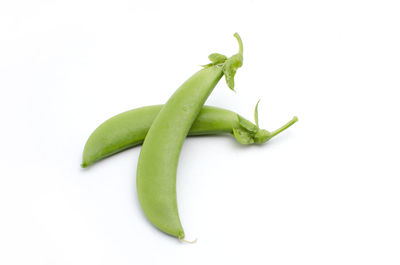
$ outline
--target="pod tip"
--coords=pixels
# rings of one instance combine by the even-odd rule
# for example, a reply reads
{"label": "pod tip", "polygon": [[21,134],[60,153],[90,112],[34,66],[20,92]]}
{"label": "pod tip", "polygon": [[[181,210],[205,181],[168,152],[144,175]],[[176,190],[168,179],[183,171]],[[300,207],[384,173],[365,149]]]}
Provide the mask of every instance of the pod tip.
{"label": "pod tip", "polygon": [[197,242],[197,238],[196,238],[192,241],[186,240],[183,238],[179,238],[178,237],[179,241],[186,243],[193,244]]}

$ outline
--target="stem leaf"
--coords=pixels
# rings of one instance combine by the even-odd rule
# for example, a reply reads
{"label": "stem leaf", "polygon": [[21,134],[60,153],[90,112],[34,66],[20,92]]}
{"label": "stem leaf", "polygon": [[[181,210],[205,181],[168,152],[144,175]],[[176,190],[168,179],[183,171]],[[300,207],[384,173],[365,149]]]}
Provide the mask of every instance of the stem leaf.
{"label": "stem leaf", "polygon": [[251,134],[245,130],[244,130],[240,128],[233,128],[233,132],[234,136],[237,140],[239,143],[244,144],[250,144],[254,143],[254,140]]}
{"label": "stem leaf", "polygon": [[224,55],[217,53],[213,53],[208,56],[208,57],[210,61],[214,64],[218,64],[223,63],[227,60],[227,57]]}
{"label": "stem leaf", "polygon": [[254,134],[255,133],[259,130],[258,126],[255,125],[249,121],[239,115],[238,116],[238,120],[241,127],[247,131]]}
{"label": "stem leaf", "polygon": [[256,104],[254,114],[255,124],[256,122],[257,127],[259,127],[258,112],[258,107],[260,100],[260,98]]}

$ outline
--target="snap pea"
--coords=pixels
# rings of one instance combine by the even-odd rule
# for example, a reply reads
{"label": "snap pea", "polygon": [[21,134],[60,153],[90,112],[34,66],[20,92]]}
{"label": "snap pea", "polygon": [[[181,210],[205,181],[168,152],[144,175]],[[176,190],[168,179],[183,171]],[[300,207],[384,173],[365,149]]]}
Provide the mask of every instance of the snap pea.
{"label": "snap pea", "polygon": [[243,56],[243,44],[237,32],[235,36],[239,43],[239,52],[229,58],[220,54],[211,54],[209,58],[211,62],[191,77],[179,87],[162,108],[152,124],[143,143],[139,158],[137,169],[137,190],[140,203],[145,214],[152,224],[162,231],[172,236],[183,239],[185,235],[179,218],[176,195],[176,174],[180,152],[184,141],[193,123],[211,92],[222,77],[224,75],[229,88],[234,89],[234,77],[238,68],[242,66]]}
{"label": "snap pea", "polygon": [[[102,159],[142,143],[150,127],[163,105],[153,105],[130,110],[117,115],[107,120],[103,123],[91,134],[84,147],[82,163],[81,167],[87,167],[96,162]],[[208,135],[231,134],[237,137],[238,141],[244,144],[263,144],[273,136],[267,137],[268,134],[262,133],[255,133],[246,129],[251,123],[250,127],[259,130],[258,126],[245,119],[234,112],[221,108],[208,106],[204,106],[190,129],[188,135]],[[258,122],[257,106],[255,112],[257,124]]]}

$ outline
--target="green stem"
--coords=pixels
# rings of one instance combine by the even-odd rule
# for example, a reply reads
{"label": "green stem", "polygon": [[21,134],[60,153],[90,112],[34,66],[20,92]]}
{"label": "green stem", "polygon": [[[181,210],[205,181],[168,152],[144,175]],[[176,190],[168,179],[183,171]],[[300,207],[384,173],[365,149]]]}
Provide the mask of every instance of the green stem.
{"label": "green stem", "polygon": [[298,119],[295,115],[290,121],[278,129],[272,132],[271,134],[271,138],[275,136],[285,130],[291,126],[296,122],[298,121]]}
{"label": "green stem", "polygon": [[239,55],[240,53],[243,57],[243,44],[241,39],[238,33],[235,33],[234,36],[237,40],[239,44]]}

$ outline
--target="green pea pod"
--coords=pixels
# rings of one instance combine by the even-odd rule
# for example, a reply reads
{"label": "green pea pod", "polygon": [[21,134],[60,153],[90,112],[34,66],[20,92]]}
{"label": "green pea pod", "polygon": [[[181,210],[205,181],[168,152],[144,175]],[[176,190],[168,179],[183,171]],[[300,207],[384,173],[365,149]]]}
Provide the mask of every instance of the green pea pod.
{"label": "green pea pod", "polygon": [[210,94],[224,74],[228,85],[232,90],[234,86],[233,78],[238,67],[242,66],[243,54],[243,48],[242,41],[237,33],[234,35],[239,43],[239,53],[217,64],[208,65],[188,79],[185,83],[181,85],[162,108],[152,124],[144,141],[140,154],[137,169],[137,190],[140,203],[145,214],[152,224],[162,231],[170,235],[183,239],[185,235],[181,223],[178,212],[176,194],[176,176],[180,152],[184,141],[192,125]]}
{"label": "green pea pod", "polygon": [[[100,125],[90,136],[85,145],[83,153],[82,167],[86,167],[102,159],[142,143],[150,127],[163,105],[154,105],[139,108],[124,112],[109,119]],[[225,109],[208,106],[204,106],[189,131],[189,135],[206,135],[233,134],[240,143],[250,144],[253,143],[261,144],[266,142],[268,138],[258,139],[259,135],[254,134],[259,130],[258,125],[254,131],[254,124],[235,113]],[[242,138],[250,139],[243,142]],[[252,131],[247,130],[250,127]],[[242,124],[246,124],[244,128]]]}

